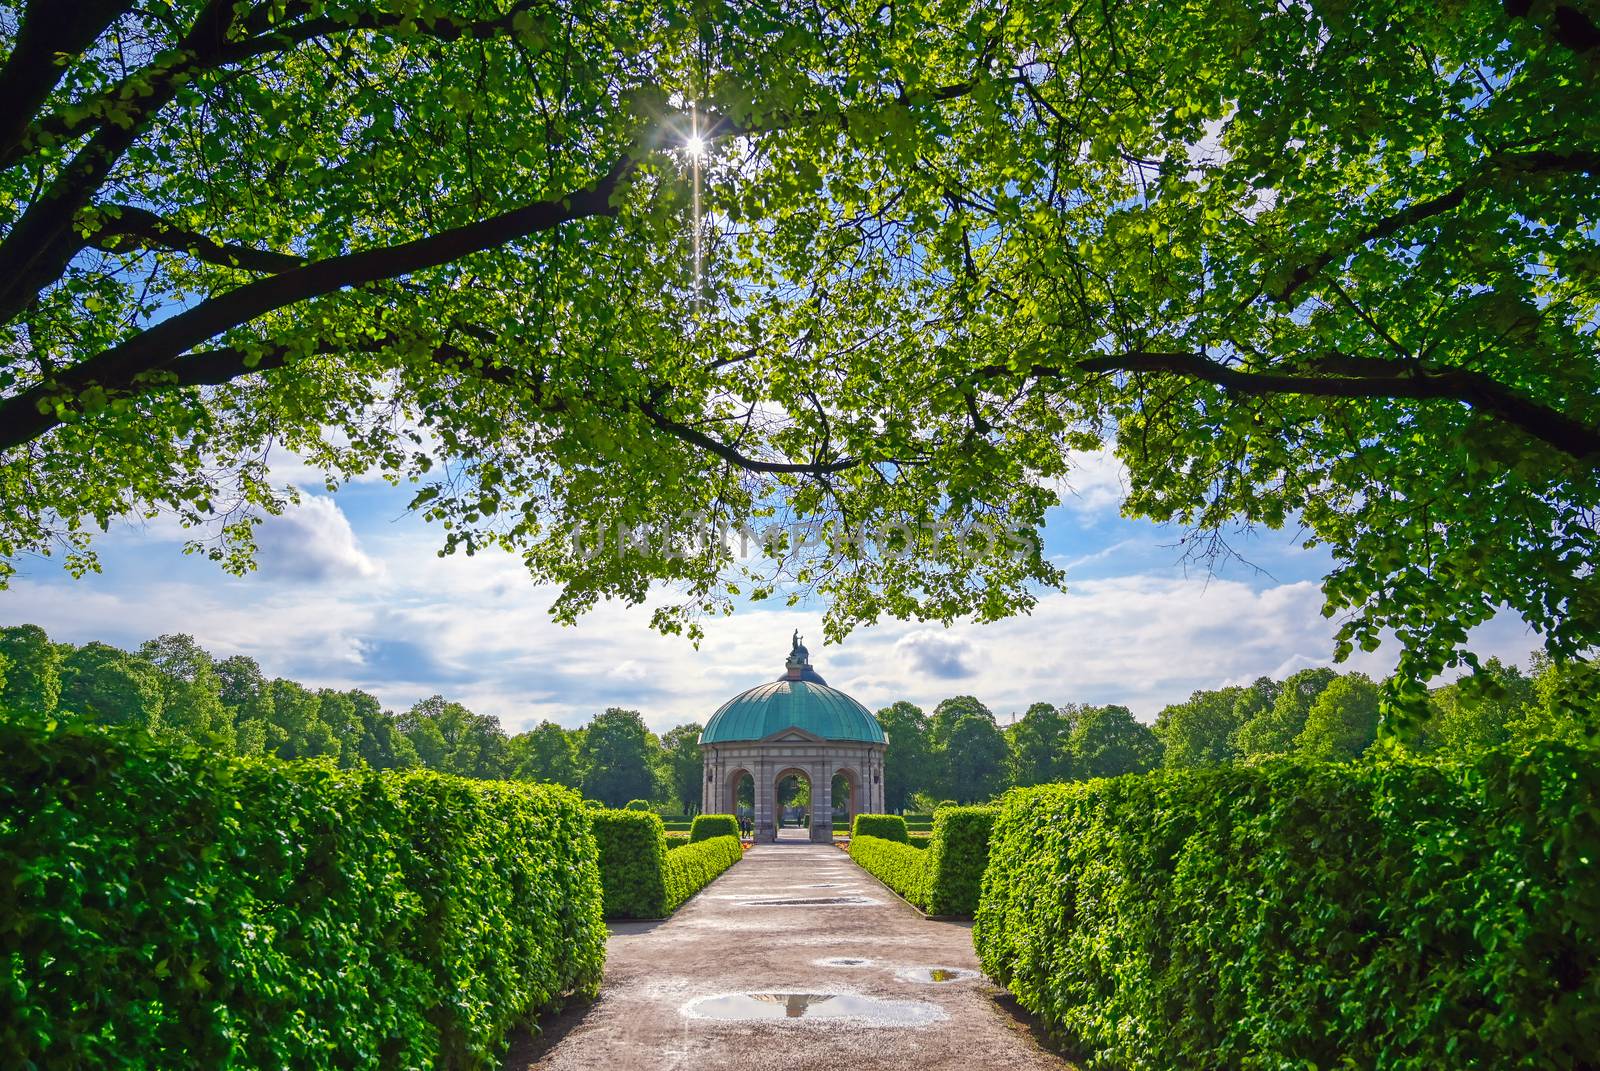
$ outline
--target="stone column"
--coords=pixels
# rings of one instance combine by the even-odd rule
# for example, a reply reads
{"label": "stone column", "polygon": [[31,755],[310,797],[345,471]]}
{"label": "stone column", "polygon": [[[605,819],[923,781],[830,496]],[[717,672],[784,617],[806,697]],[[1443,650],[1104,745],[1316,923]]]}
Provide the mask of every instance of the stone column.
{"label": "stone column", "polygon": [[717,813],[716,801],[723,786],[720,779],[716,777],[715,748],[707,748],[703,750],[702,793],[701,813],[706,814]]}
{"label": "stone column", "polygon": [[772,780],[773,770],[771,764],[764,758],[760,758],[755,764],[752,774],[754,780],[755,822],[755,841],[763,843],[772,843],[776,841],[775,817],[776,787]]}
{"label": "stone column", "polygon": [[810,827],[811,841],[817,843],[832,843],[832,812],[831,791],[832,777],[835,766],[833,760],[824,758],[810,768],[812,808]]}
{"label": "stone column", "polygon": [[867,789],[867,807],[872,808],[873,815],[883,815],[883,751],[875,751],[870,754],[870,759],[867,763],[872,769],[872,779],[863,787]]}

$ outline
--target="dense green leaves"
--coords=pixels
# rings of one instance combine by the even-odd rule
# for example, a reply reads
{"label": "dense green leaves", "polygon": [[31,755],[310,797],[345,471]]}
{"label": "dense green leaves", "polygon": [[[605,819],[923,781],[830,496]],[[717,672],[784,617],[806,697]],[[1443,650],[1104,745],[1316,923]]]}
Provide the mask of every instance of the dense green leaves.
{"label": "dense green leaves", "polygon": [[1600,753],[1555,742],[1485,753],[1468,762],[1392,758],[1340,764],[1274,762],[1013,790],[995,824],[973,940],[986,970],[1094,1067],[1161,1070],[1176,1067],[1552,1068],[1588,1066],[1600,1020],[1600,892],[1595,845],[1600,843]]}
{"label": "dense green leaves", "polygon": [[897,894],[920,909],[925,901],[929,877],[927,849],[869,834],[856,833],[851,838],[849,848],[851,859]]}
{"label": "dense green leaves", "polygon": [[741,858],[743,849],[736,834],[723,834],[669,849],[661,817],[645,810],[591,810],[598,851],[606,917],[655,919],[665,917],[729,866]]}
{"label": "dense green leaves", "polygon": [[720,836],[730,836],[738,839],[740,833],[737,818],[733,815],[719,814],[711,815],[703,814],[695,816],[691,824],[689,837],[692,842],[697,842]]}
{"label": "dense green leaves", "polygon": [[911,843],[900,816],[858,815],[849,845],[852,859],[913,905],[932,915],[972,916],[978,904],[980,882],[987,863],[990,830],[998,811],[992,807],[944,807],[935,812],[931,836],[926,843]]}
{"label": "dense green leaves", "polygon": [[[248,569],[252,520],[291,497],[260,461],[269,443],[292,448],[337,483],[366,470],[416,484],[415,504],[452,550],[510,549],[559,594],[563,619],[612,597],[638,603],[661,581],[677,592],[655,624],[680,630],[748,595],[823,596],[831,636],[883,616],[990,619],[1027,608],[1060,575],[1033,538],[1077,451],[1111,444],[1128,470],[1127,512],[1192,527],[1201,558],[1228,553],[1231,525],[1296,526],[1333,558],[1324,588],[1340,655],[1394,634],[1405,651],[1387,708],[1420,716],[1421,683],[1464,661],[1469,629],[1509,607],[1568,659],[1600,640],[1595,511],[1600,505],[1600,363],[1596,357],[1597,86],[1589,46],[1596,20],[1574,5],[1394,2],[1059,5],[879,4],[648,6],[581,0],[544,8],[497,0],[397,12],[389,5],[180,0],[153,8],[91,4],[73,36],[44,31],[50,5],[31,5],[4,29],[6,87],[18,111],[0,127],[0,561],[62,548],[72,569],[93,568],[89,537],[121,514],[170,513],[200,527],[193,549]],[[683,142],[693,121],[709,141],[697,199]],[[751,541],[697,537],[722,526],[779,526]]]}
{"label": "dense green leaves", "polygon": [[987,806],[944,807],[935,812],[931,841],[926,852],[928,877],[925,909],[929,914],[973,916],[978,906],[981,878],[987,866],[990,834],[999,809]]}
{"label": "dense green leaves", "polygon": [[862,813],[854,817],[851,830],[851,837],[870,837],[892,841],[904,844],[907,840],[908,833],[905,819],[898,815],[881,815]]}
{"label": "dense green leaves", "polygon": [[595,992],[604,950],[600,886],[587,813],[575,795],[556,787],[474,783],[434,774],[381,774],[267,760],[229,760],[81,726],[29,726],[0,721],[0,895],[7,924],[0,933],[0,965],[7,997],[0,1005],[0,1051],[7,1066],[157,1068],[192,1066],[255,1068],[495,1067],[510,1029],[567,993]]}

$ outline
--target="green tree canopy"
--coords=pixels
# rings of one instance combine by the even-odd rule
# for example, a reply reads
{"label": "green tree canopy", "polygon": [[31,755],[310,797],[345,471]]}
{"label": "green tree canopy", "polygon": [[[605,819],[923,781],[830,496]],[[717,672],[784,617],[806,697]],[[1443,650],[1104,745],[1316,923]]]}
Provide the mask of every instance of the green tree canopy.
{"label": "green tree canopy", "polygon": [[497,778],[504,775],[506,764],[506,738],[496,717],[474,713],[461,704],[436,695],[414,705],[397,722],[427,767],[462,776],[478,778]]}
{"label": "green tree canopy", "polygon": [[1247,689],[1233,687],[1213,691],[1201,690],[1194,692],[1187,701],[1164,708],[1157,717],[1153,730],[1163,743],[1163,765],[1170,769],[1187,768],[1213,764],[1234,758],[1233,737],[1242,723],[1240,717],[1247,700]]}
{"label": "green tree canopy", "polygon": [[[1217,535],[1233,524],[1296,525],[1331,554],[1325,609],[1342,617],[1335,654],[1376,646],[1387,628],[1405,648],[1390,705],[1420,713],[1423,681],[1465,658],[1468,629],[1509,606],[1566,659],[1599,641],[1600,367],[1595,343],[1600,99],[1592,12],[1568,3],[1129,4],[912,4],[706,5],[476,0],[446,7],[318,0],[93,0],[67,5],[35,0],[0,27],[0,362],[0,562],[66,545],[71,568],[94,567],[88,536],[118,514],[168,511],[203,530],[193,545],[238,570],[249,566],[251,519],[285,504],[261,460],[268,443],[293,448],[336,482],[371,469],[417,483],[415,503],[452,549],[513,548],[569,619],[606,596],[641,601],[654,580],[671,580],[683,596],[655,616],[669,630],[782,580],[825,597],[830,636],[883,615],[989,619],[1024,609],[1061,575],[1033,539],[1072,455],[1111,436],[1130,477],[1126,511]],[[691,515],[733,524],[778,518],[833,526],[741,560],[734,541],[629,540],[626,553],[587,554],[572,536]]]}
{"label": "green tree canopy", "polygon": [[1072,771],[1080,779],[1116,776],[1129,773],[1143,773],[1154,769],[1162,763],[1161,742],[1151,727],[1139,722],[1126,707],[1117,705],[1084,708],[1080,711],[1075,729],[1068,743]]}
{"label": "green tree canopy", "polygon": [[936,775],[933,782],[938,794],[961,803],[984,802],[1005,787],[1007,752],[1005,740],[989,709],[973,696],[958,696],[943,701],[936,707],[931,720],[930,738]]}
{"label": "green tree canopy", "polygon": [[656,788],[650,753],[650,735],[641,715],[636,711],[617,708],[610,708],[593,719],[586,729],[581,749],[580,760],[585,771],[584,796],[602,800],[609,806],[619,808],[632,799],[652,799]]}
{"label": "green tree canopy", "polygon": [[673,794],[679,801],[685,813],[694,814],[700,811],[703,793],[702,788],[704,770],[699,743],[702,726],[694,724],[676,726],[661,738],[661,745],[665,754]]}
{"label": "green tree canopy", "polygon": [[1305,727],[1310,708],[1317,697],[1339,674],[1323,666],[1299,671],[1291,675],[1278,690],[1271,707],[1261,706],[1249,720],[1240,725],[1234,739],[1234,748],[1244,757],[1287,754],[1292,751],[1296,740]]}
{"label": "green tree canopy", "polygon": [[1379,718],[1379,689],[1364,673],[1351,673],[1337,676],[1318,694],[1308,710],[1305,725],[1295,742],[1295,750],[1306,757],[1330,761],[1353,759],[1363,752],[1376,740]]}
{"label": "green tree canopy", "polygon": [[76,649],[63,663],[60,706],[68,712],[106,724],[133,725],[153,733],[161,733],[163,690],[160,674],[151,664],[126,652],[99,642],[91,642]]}
{"label": "green tree canopy", "polygon": [[210,655],[188,634],[169,634],[144,642],[137,655],[158,670],[162,694],[162,723],[165,728],[192,740],[205,742],[225,753],[231,753],[235,746],[234,725],[221,700],[221,683]]}
{"label": "green tree canopy", "polygon": [[507,745],[508,773],[512,778],[556,783],[575,788],[582,787],[582,778],[579,771],[577,747],[573,735],[555,723],[545,720],[531,730],[512,737]]}
{"label": "green tree canopy", "polygon": [[931,724],[922,709],[907,701],[899,701],[878,711],[875,716],[888,738],[889,743],[884,755],[884,806],[891,812],[902,812],[909,807],[913,793],[927,789],[934,776],[931,742]]}
{"label": "green tree canopy", "polygon": [[54,713],[60,698],[62,653],[49,640],[44,630],[37,625],[26,624],[0,629],[0,656],[5,659],[4,687],[0,694],[0,704],[11,710],[46,717]]}
{"label": "green tree canopy", "polygon": [[1006,728],[1004,732],[1007,748],[1007,773],[1010,784],[1019,786],[1043,784],[1068,779],[1070,775],[1067,748],[1077,713],[1074,707],[1057,707],[1048,703],[1035,703],[1030,706],[1022,718]]}

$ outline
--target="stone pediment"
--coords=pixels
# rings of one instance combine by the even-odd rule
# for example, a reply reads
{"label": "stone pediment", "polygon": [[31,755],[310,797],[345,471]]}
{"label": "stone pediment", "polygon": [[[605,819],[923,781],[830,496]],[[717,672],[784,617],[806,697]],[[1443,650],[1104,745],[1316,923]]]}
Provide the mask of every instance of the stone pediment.
{"label": "stone pediment", "polygon": [[763,738],[760,742],[764,744],[772,743],[817,744],[826,743],[821,737],[795,726],[789,726]]}

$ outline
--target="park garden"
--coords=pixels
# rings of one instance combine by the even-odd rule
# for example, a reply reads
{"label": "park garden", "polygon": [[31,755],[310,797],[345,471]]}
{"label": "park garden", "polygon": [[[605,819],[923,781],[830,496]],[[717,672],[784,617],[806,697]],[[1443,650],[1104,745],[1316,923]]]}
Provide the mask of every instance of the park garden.
{"label": "park garden", "polygon": [[[918,1013],[1007,1047],[994,1062],[1019,1068],[1594,1068],[1600,1028],[1600,524],[1600,14],[1588,0],[744,3],[707,0],[23,0],[0,6],[0,582],[25,588],[42,564],[86,578],[121,533],[160,531],[230,578],[257,571],[271,521],[366,482],[398,490],[431,555],[511,560],[562,626],[618,606],[687,649],[740,612],[816,607],[828,644],[889,621],[985,626],[1035,612],[1093,562],[1048,541],[1091,458],[1110,459],[1120,519],[1156,525],[1182,570],[1254,569],[1255,539],[1277,532],[1315,573],[1324,647],[1225,677],[1157,710],[1050,693],[1000,716],[972,694],[859,711],[871,762],[842,782],[763,767],[753,848],[741,788],[715,780],[706,723],[652,731],[643,711],[600,703],[518,731],[439,693],[393,711],[367,690],[291,680],[176,631],[125,650],[88,635],[131,635],[85,599],[69,644],[0,606],[0,1065],[23,1068],[495,1068],[515,1040],[587,1005],[645,959],[696,932],[722,968],[752,954],[730,921],[809,903],[828,932],[971,957],[1027,1021],[1013,1030],[975,987]],[[935,1068],[975,1066],[916,1027],[874,1050],[861,1017],[832,1050],[784,1066],[889,1066],[915,1047]],[[760,898],[761,873],[798,883],[809,866],[867,894]],[[1026,654],[1065,682],[1078,655],[1042,630]],[[1480,656],[1496,628],[1526,637],[1527,664]],[[674,1011],[658,1038],[727,1038]],[[783,845],[786,821],[830,843]]]}

